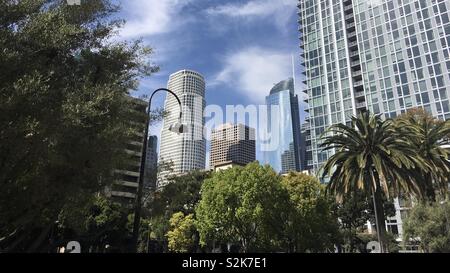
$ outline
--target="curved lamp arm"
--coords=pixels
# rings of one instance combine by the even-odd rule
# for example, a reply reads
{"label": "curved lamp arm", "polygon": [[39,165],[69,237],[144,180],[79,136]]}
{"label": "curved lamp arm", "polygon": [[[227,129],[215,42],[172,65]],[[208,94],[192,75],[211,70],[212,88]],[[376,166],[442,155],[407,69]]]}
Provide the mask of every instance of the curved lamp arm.
{"label": "curved lamp arm", "polygon": [[153,96],[157,93],[161,91],[165,91],[173,95],[176,99],[180,107],[179,121],[180,120],[181,122],[182,114],[182,106],[181,101],[177,95],[172,91],[166,88],[160,88],[156,90],[155,90],[152,94],[149,100],[148,106],[148,110],[147,111],[149,116],[150,112],[151,104]]}

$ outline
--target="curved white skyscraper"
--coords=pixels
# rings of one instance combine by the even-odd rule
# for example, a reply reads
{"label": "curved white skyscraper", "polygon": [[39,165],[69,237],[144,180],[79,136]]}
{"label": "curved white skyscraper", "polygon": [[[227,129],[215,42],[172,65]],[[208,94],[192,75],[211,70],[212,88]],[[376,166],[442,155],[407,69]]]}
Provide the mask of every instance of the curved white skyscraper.
{"label": "curved white skyscraper", "polygon": [[169,127],[178,121],[179,113],[179,106],[177,101],[171,94],[167,94],[165,102],[165,109],[168,113],[163,122],[163,127],[161,135],[160,156],[159,162],[172,163],[171,170],[163,170],[159,175],[157,188],[163,186],[168,182],[167,178],[171,175],[176,175],[198,169],[205,169],[206,143],[203,133],[204,123],[205,123],[203,113],[205,106],[205,81],[202,75],[194,71],[186,70],[182,70],[170,75],[168,84],[168,88],[176,94],[181,100],[183,114],[182,123],[188,126],[188,132],[183,134],[178,135],[169,131]]}

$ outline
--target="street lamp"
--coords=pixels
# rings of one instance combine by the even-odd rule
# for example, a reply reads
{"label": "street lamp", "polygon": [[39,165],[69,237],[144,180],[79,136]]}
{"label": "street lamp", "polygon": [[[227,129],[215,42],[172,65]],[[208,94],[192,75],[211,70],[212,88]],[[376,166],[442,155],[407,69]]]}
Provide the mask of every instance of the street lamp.
{"label": "street lamp", "polygon": [[141,203],[143,191],[144,177],[146,158],[147,146],[149,130],[150,120],[149,116],[151,112],[150,109],[153,96],[157,93],[163,91],[167,92],[173,95],[176,99],[179,105],[180,109],[179,117],[177,122],[169,127],[170,131],[178,134],[187,133],[187,126],[182,123],[182,105],[180,100],[178,96],[172,91],[165,88],[161,88],[154,91],[150,97],[148,104],[147,111],[147,119],[145,129],[140,169],[140,173],[138,185],[138,189],[135,207],[134,219],[133,228],[133,244],[134,252],[137,252],[137,246],[138,242],[140,221],[141,213]]}

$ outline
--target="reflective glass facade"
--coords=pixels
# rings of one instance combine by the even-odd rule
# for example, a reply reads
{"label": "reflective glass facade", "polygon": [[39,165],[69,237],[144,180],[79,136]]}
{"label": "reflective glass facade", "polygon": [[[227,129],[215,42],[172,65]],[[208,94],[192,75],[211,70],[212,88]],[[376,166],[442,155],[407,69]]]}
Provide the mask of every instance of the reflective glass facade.
{"label": "reflective glass facade", "polygon": [[306,168],[318,169],[331,154],[321,152],[318,148],[320,135],[332,124],[348,122],[350,117],[360,110],[366,109],[387,117],[395,117],[413,107],[423,107],[435,116],[445,120],[450,118],[449,99],[450,73],[450,27],[449,18],[450,0],[299,0],[299,23],[301,35],[301,59],[305,67],[304,83],[306,84],[307,101],[309,105],[309,116],[303,126],[306,143]]}
{"label": "reflective glass facade", "polygon": [[[301,171],[300,148],[300,123],[298,97],[295,93],[294,88],[294,83],[292,78],[289,79],[278,84],[271,90],[270,95],[266,97],[266,103],[268,107],[268,128],[267,132],[272,136],[272,140],[276,139],[277,144],[275,150],[263,152],[263,159],[265,164],[269,164],[271,166],[278,172],[283,174],[292,171]],[[270,121],[272,120],[272,109],[279,109],[276,113],[278,119],[276,124],[277,128],[272,128]],[[273,108],[273,106],[277,106],[277,108]]]}

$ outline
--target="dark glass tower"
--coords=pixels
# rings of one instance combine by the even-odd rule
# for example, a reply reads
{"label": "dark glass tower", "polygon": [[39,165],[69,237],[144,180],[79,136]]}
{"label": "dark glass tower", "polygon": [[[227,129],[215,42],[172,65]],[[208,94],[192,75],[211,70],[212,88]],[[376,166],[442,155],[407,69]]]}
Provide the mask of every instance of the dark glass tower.
{"label": "dark glass tower", "polygon": [[[272,146],[273,149],[266,151],[262,151],[264,163],[272,166],[277,172],[284,174],[290,171],[299,171],[302,169],[301,162],[301,151],[300,147],[301,143],[299,104],[297,95],[295,95],[294,80],[290,78],[275,85],[270,92],[270,95],[266,97],[266,103],[268,107],[267,132],[271,136]],[[275,125],[271,123],[273,113],[278,115],[278,120]]]}

